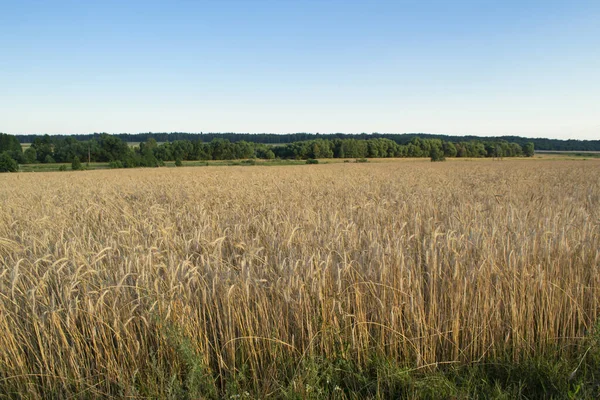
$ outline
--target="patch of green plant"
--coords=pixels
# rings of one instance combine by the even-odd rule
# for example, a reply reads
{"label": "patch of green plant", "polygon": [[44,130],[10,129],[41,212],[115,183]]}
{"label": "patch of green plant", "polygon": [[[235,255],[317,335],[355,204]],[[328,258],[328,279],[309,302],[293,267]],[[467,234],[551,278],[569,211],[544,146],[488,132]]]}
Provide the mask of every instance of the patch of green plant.
{"label": "patch of green plant", "polygon": [[[165,369],[169,369],[163,360],[158,357],[153,357],[151,367],[154,371],[153,375],[157,376],[168,377],[168,383],[166,384],[168,397],[176,399],[219,399],[218,390],[211,369],[207,366],[190,339],[183,334],[178,328],[169,324],[158,323],[159,326],[163,326],[162,331],[167,342],[172,349],[180,365],[180,371],[176,373],[165,371]],[[161,394],[159,389],[156,394]]]}
{"label": "patch of green plant", "polygon": [[71,169],[74,170],[82,170],[83,168],[83,167],[79,158],[78,157],[74,157],[72,162],[71,165]]}
{"label": "patch of green plant", "polygon": [[[375,399],[402,398],[436,400],[447,399],[593,399],[600,398],[598,374],[600,374],[599,351],[588,346],[585,354],[570,360],[558,358],[551,355],[529,358],[519,362],[504,360],[486,360],[478,363],[437,365],[423,367],[407,366],[401,361],[375,357],[362,367],[352,360],[341,357],[332,359],[318,358],[303,360],[295,375],[283,390],[280,397],[288,399],[311,399],[328,398],[351,399]],[[578,364],[580,368],[573,374]]]}
{"label": "patch of green plant", "polygon": [[124,166],[122,162],[119,160],[115,160],[117,161],[111,161],[109,164],[109,168],[113,169],[124,168]]}
{"label": "patch of green plant", "polygon": [[0,172],[16,172],[19,170],[19,166],[17,162],[10,156],[8,152],[3,152],[0,156]]}
{"label": "patch of green plant", "polygon": [[446,161],[446,159],[444,153],[440,148],[436,147],[434,147],[433,149],[432,147],[430,154],[430,158],[432,162],[439,162]]}

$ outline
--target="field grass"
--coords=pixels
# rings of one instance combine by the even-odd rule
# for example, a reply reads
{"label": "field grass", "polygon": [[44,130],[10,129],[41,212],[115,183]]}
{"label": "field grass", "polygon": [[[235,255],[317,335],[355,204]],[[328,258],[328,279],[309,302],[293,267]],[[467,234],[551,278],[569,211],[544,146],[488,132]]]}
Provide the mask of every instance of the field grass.
{"label": "field grass", "polygon": [[433,163],[425,160],[320,165],[135,169],[0,175],[0,398],[352,398],[596,398],[600,381],[600,162],[538,159]]}
{"label": "field grass", "polygon": [[[59,171],[62,165],[67,170],[71,170],[71,163],[39,163],[35,164],[19,164],[19,172],[48,172]],[[84,168],[92,170],[101,169],[109,169],[109,163],[93,162],[88,164],[84,162],[82,165]]]}
{"label": "field grass", "polygon": [[[274,159],[270,160],[260,159],[250,159],[246,160],[213,160],[183,161],[183,166],[195,167],[212,166],[251,166],[255,165],[266,166],[301,165],[306,164],[306,160],[282,159]],[[23,164],[19,165],[19,172],[46,172],[59,171],[62,165],[67,171],[71,169],[71,163],[37,163],[33,164]],[[83,162],[82,164],[85,169],[95,170],[100,169],[110,169],[109,163],[105,162],[95,162],[89,163]],[[349,162],[355,162],[355,159],[321,159],[320,163],[325,164]],[[416,161],[423,161],[422,157],[415,159],[370,159],[369,162],[393,162],[401,160],[407,161],[411,160]],[[175,167],[175,161],[168,161],[164,163],[164,167]]]}

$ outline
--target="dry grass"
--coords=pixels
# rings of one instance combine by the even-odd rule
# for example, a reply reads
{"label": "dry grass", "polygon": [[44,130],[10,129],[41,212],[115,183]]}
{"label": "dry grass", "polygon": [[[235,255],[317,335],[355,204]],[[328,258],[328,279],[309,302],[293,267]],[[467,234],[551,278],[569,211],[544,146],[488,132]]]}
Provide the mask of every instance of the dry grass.
{"label": "dry grass", "polygon": [[567,357],[597,321],[600,305],[600,162],[518,161],[427,162],[271,167],[220,167],[1,175],[0,182],[0,389],[8,397],[28,392],[30,398],[168,395],[178,386],[191,391],[196,378],[205,391],[211,382],[222,395],[229,379],[243,373],[257,397],[277,396],[289,384],[305,397],[301,365],[304,360],[330,358],[350,360],[360,367],[376,356],[399,361],[412,368],[426,368],[435,363],[465,363],[509,355],[514,361],[551,351]]}

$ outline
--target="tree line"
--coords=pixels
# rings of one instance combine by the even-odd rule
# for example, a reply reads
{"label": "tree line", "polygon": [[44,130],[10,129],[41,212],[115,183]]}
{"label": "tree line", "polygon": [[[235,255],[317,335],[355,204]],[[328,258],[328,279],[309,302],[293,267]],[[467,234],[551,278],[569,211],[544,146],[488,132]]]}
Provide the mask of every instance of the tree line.
{"label": "tree line", "polygon": [[13,167],[18,164],[47,163],[73,163],[78,166],[81,161],[98,162],[108,162],[113,168],[154,167],[162,165],[165,161],[204,160],[229,160],[258,158],[269,159],[370,158],[409,157],[431,157],[433,161],[449,157],[504,157],[531,156],[535,153],[533,143],[522,145],[505,141],[480,141],[476,140],[453,142],[436,139],[425,139],[415,136],[406,144],[399,144],[387,138],[355,139],[314,139],[279,145],[273,145],[243,141],[233,142],[224,138],[215,138],[208,142],[197,140],[178,140],[171,142],[159,143],[151,137],[134,148],[117,136],[103,134],[86,141],[80,141],[73,137],[42,136],[36,137],[29,147],[23,152],[21,145],[15,136],[0,133],[0,151],[3,161]]}
{"label": "tree line", "polygon": [[[256,134],[242,133],[187,133],[183,132],[161,133],[153,133],[149,132],[136,134],[122,133],[113,135],[126,142],[140,143],[153,139],[160,143],[185,140],[195,142],[195,141],[210,142],[214,139],[224,139],[234,142],[246,141],[252,143],[275,144],[285,144],[320,139],[332,140],[337,139],[353,139],[357,140],[378,139],[389,139],[401,145],[408,145],[414,138],[429,139],[439,139],[443,141],[456,143],[461,142],[482,141],[518,143],[522,148],[528,143],[533,143],[537,150],[554,151],[600,151],[600,140],[565,140],[541,138],[530,138],[515,136],[482,137],[478,136],[463,136],[417,133],[396,134],[392,133],[351,134],[339,133],[326,134],[312,133],[295,133],[283,134],[261,133]],[[93,134],[67,135],[58,135],[53,137],[66,138],[73,138],[79,141],[88,141],[94,139],[98,140],[103,134],[98,132]],[[20,143],[31,143],[37,138],[42,138],[44,135],[15,135]]]}

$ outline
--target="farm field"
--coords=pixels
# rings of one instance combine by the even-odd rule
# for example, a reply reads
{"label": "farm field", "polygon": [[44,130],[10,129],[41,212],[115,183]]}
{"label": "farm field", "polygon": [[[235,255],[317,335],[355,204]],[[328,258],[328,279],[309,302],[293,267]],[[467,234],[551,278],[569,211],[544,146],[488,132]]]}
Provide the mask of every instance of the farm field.
{"label": "farm field", "polygon": [[436,163],[423,159],[313,165],[156,168],[1,174],[0,182],[0,398],[109,398],[474,398],[595,398],[600,395],[600,159],[558,160],[549,154],[531,160],[458,160]]}

